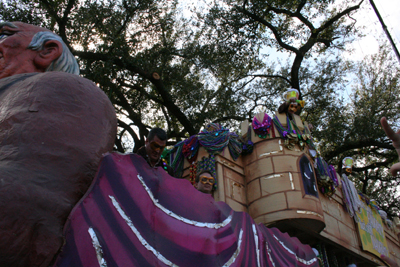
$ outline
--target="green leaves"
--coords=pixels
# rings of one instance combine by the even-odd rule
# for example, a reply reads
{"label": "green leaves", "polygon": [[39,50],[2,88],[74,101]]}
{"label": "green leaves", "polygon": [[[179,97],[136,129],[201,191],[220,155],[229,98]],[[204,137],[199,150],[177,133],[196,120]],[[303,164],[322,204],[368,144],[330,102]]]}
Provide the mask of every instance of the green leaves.
{"label": "green leaves", "polygon": [[[400,77],[400,69],[396,60],[388,47],[381,46],[379,53],[368,57],[353,65],[339,65],[338,69],[342,67],[348,71],[352,69],[354,73],[350,98],[336,101],[337,107],[332,106],[323,118],[311,116],[311,121],[317,123],[319,130],[313,133],[319,139],[319,147],[323,156],[329,163],[341,167],[340,161],[347,156],[352,156],[356,164],[352,174],[353,180],[361,192],[377,200],[380,206],[392,217],[400,211],[400,204],[396,198],[399,179],[390,176],[389,169],[393,163],[398,162],[398,156],[393,147],[380,126],[380,118],[385,116],[398,129],[400,116],[399,102],[400,93],[398,85]],[[346,95],[351,91],[348,87]]]}

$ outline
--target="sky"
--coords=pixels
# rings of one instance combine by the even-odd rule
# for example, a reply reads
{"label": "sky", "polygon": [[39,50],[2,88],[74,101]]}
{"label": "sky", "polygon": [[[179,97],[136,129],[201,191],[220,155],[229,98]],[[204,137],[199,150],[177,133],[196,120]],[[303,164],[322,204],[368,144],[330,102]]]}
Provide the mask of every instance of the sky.
{"label": "sky", "polygon": [[[372,6],[368,0],[363,2],[363,9],[357,12],[354,16],[357,20],[357,25],[362,25],[366,27],[365,34],[366,36],[360,40],[354,42],[351,47],[355,49],[355,53],[351,55],[353,59],[362,59],[364,56],[378,52],[378,42],[376,41],[376,37],[383,37],[388,40],[381,25],[377,16],[373,10]],[[400,50],[400,0],[373,0],[390,34],[396,45],[398,50]]]}
{"label": "sky", "polygon": [[[355,14],[351,16],[356,19],[358,26],[365,26],[365,30],[364,33],[366,36],[360,40],[355,41],[348,49],[354,49],[354,53],[350,54],[345,54],[345,57],[355,60],[360,60],[367,55],[379,52],[378,51],[378,44],[376,37],[384,38],[388,41],[383,29],[376,14],[375,13],[369,0],[364,0],[361,10],[357,10]],[[400,0],[373,0],[384,22],[396,45],[398,50],[400,50]],[[183,10],[188,10],[190,6],[197,5],[203,2],[194,0],[181,0],[181,6]],[[269,55],[273,57],[280,57],[278,52],[277,55]],[[185,12],[188,17],[191,12]],[[354,0],[355,4],[358,0]]]}
{"label": "sky", "polygon": [[[378,52],[379,44],[377,38],[381,38],[390,44],[389,40],[385,33],[381,24],[369,0],[363,0],[362,9],[357,11],[352,17],[356,19],[358,26],[366,26],[364,31],[365,37],[355,41],[350,45],[348,46],[349,50],[354,49],[353,53],[345,52],[342,54],[346,59],[360,61],[367,56]],[[377,9],[393,40],[396,46],[398,51],[400,51],[400,0],[373,0]],[[352,89],[349,85],[346,90],[343,92],[345,99],[350,99]],[[348,79],[355,79],[354,74],[348,73]],[[395,57],[395,51],[392,49],[393,56]]]}

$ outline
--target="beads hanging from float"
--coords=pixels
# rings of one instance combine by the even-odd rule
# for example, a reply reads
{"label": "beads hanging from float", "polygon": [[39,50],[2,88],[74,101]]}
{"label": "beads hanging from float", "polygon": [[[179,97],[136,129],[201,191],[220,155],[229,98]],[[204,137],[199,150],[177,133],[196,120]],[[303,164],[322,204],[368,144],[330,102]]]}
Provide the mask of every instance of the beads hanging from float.
{"label": "beads hanging from float", "polygon": [[198,151],[200,146],[204,147],[210,155],[220,154],[227,146],[233,160],[236,160],[245,150],[245,153],[251,153],[253,148],[253,143],[248,139],[246,143],[235,133],[230,131],[217,123],[210,123],[205,128],[205,129],[198,134],[190,137],[186,140],[178,143],[174,147],[169,153],[170,161],[175,173],[177,177],[181,177],[183,173],[184,159],[188,159],[189,162],[193,162],[197,160]]}
{"label": "beads hanging from float", "polygon": [[320,192],[326,196],[330,197],[331,196],[335,193],[336,189],[339,185],[336,172],[334,167],[332,165],[328,165],[326,161],[321,157],[317,157],[315,160],[314,165],[316,171],[317,181]]}
{"label": "beads hanging from float", "polygon": [[273,126],[271,117],[267,114],[264,113],[263,119],[260,123],[256,116],[253,118],[252,125],[254,132],[259,138],[265,138],[270,136],[270,132]]}

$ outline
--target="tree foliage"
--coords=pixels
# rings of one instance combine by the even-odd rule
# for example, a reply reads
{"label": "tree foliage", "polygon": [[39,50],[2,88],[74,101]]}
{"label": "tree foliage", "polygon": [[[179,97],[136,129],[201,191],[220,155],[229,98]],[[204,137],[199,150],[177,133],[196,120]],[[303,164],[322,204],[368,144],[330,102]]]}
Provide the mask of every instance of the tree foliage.
{"label": "tree foliage", "polygon": [[314,1],[304,0],[273,1],[243,0],[239,1],[231,0],[215,1],[215,3],[206,17],[207,22],[218,35],[229,35],[238,32],[243,32],[247,38],[258,38],[264,46],[271,47],[279,51],[285,51],[294,56],[290,66],[290,71],[285,75],[278,74],[273,75],[269,74],[264,78],[281,78],[287,82],[287,87],[297,88],[302,96],[300,72],[302,63],[313,54],[323,52],[330,48],[343,49],[346,43],[350,41],[356,32],[355,21],[349,16],[358,9],[363,1],[334,1],[318,0]]}
{"label": "tree foliage", "polygon": [[380,119],[385,116],[392,124],[395,129],[399,126],[400,116],[400,67],[388,46],[382,45],[378,54],[369,56],[362,61],[353,65],[355,75],[350,98],[334,100],[337,106],[322,118],[310,118],[316,125],[318,130],[313,133],[319,141],[319,145],[322,155],[327,161],[341,169],[341,160],[348,156],[353,158],[355,162],[352,175],[360,191],[365,194],[377,200],[386,212],[393,217],[400,211],[397,188],[400,183],[399,177],[392,177],[389,171],[391,165],[400,159],[380,125]]}
{"label": "tree foliage", "polygon": [[166,0],[162,1],[137,1],[131,0],[111,1],[89,0],[85,1],[65,0],[54,1],[39,0],[31,2],[19,1],[11,3],[2,2],[3,9],[0,19],[10,21],[18,20],[46,27],[58,33],[70,47],[73,53],[79,60],[82,75],[98,84],[107,94],[115,106],[119,117],[119,134],[116,143],[118,150],[125,151],[123,137],[128,133],[133,140],[136,149],[142,145],[149,129],[155,126],[167,128],[169,137],[177,140],[198,133],[205,123],[218,119],[222,121],[243,120],[243,105],[245,100],[238,98],[231,87],[231,83],[250,69],[258,67],[257,50],[242,40],[232,40],[231,45],[219,44],[218,40],[203,42],[198,41],[203,38],[202,29],[194,30],[196,26],[181,16],[177,9],[177,1]]}
{"label": "tree foliage", "polygon": [[[222,122],[229,126],[252,116],[259,106],[264,106],[271,110],[276,109],[276,97],[285,87],[282,82],[289,82],[294,88],[298,84],[300,64],[314,44],[329,46],[336,37],[352,32],[351,25],[344,24],[344,16],[359,6],[346,7],[341,13],[335,10],[320,12],[333,3],[321,1],[283,2],[275,1],[273,5],[266,2],[217,2],[205,16],[201,15],[197,20],[185,18],[177,9],[178,2],[168,0],[156,1],[150,0],[142,1],[126,0],[114,1],[88,0],[84,1],[68,0],[41,0],[29,1],[21,0],[10,3],[2,1],[1,19],[11,21],[17,20],[41,25],[57,32],[71,48],[79,61],[83,76],[96,82],[110,97],[119,115],[119,134],[116,144],[120,151],[125,151],[123,136],[130,135],[136,149],[143,144],[149,128],[157,125],[168,129],[169,136],[177,140],[197,133],[205,123],[212,121]],[[264,45],[274,45],[280,49],[288,49],[296,54],[296,58],[289,71],[282,68],[282,73],[276,73],[274,65],[268,65],[260,55],[260,48]],[[309,19],[324,21],[319,27],[311,25]],[[264,77],[284,77],[283,81],[267,81]],[[231,5],[226,10],[220,9],[219,3]],[[299,41],[305,43],[296,49],[294,44]],[[267,30],[271,30],[276,37],[272,39]],[[303,24],[294,23],[295,19]]]}

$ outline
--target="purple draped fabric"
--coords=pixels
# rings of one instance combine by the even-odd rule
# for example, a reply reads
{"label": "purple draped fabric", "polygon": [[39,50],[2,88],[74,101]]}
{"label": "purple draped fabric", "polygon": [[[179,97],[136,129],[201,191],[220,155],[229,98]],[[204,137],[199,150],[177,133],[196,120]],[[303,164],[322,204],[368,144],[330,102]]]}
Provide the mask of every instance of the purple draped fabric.
{"label": "purple draped fabric", "polygon": [[317,259],[310,246],[301,244],[299,240],[281,232],[275,228],[270,229],[261,224],[256,224],[247,213],[233,211],[226,203],[214,201],[211,196],[197,191],[188,181],[171,177],[161,168],[151,169],[142,157],[134,154],[125,155],[115,153],[104,156],[97,175],[87,193],[71,212],[64,230],[66,242],[54,265],[59,267],[70,266],[78,267],[107,266],[191,266],[306,266],[318,266]]}

